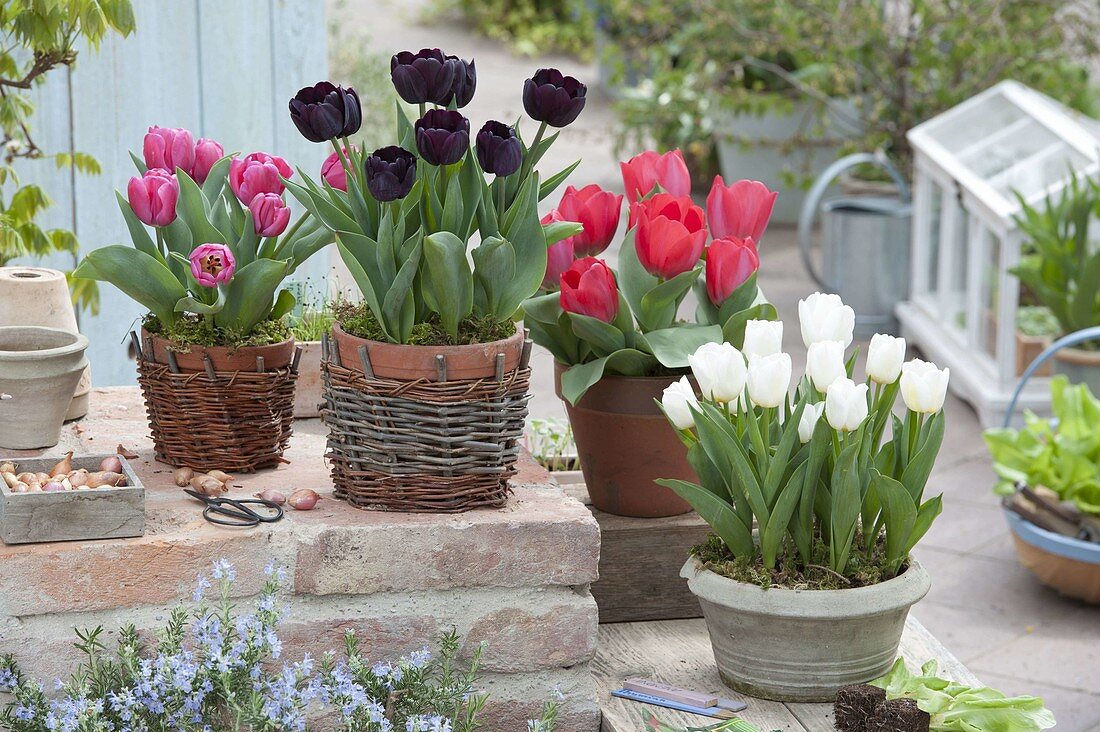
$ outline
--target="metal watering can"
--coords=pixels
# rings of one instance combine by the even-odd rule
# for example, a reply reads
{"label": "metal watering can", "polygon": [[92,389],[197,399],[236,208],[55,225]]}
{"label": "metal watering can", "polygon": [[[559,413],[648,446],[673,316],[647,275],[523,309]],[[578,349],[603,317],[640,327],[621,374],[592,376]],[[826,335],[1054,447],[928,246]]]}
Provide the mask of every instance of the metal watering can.
{"label": "metal watering can", "polygon": [[[859,153],[844,157],[830,165],[816,180],[806,196],[799,219],[798,236],[803,261],[809,273],[822,290],[839,294],[856,312],[855,337],[867,338],[876,333],[897,334],[899,326],[894,313],[895,304],[908,298],[910,259],[910,223],[912,212],[910,189],[902,175],[883,155]],[[873,164],[884,168],[899,189],[900,197],[857,196],[833,198],[821,203],[822,198],[830,184],[844,171],[862,164]],[[822,215],[822,271],[817,269],[812,256],[812,233],[819,205]]]}

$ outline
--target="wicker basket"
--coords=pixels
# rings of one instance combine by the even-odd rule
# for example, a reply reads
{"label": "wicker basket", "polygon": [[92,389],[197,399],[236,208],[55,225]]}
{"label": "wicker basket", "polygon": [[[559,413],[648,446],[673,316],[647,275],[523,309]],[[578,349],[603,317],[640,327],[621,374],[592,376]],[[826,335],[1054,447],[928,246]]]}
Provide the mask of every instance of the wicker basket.
{"label": "wicker basket", "polygon": [[[287,462],[282,456],[291,436],[298,356],[286,367],[268,370],[260,363],[255,371],[217,371],[208,359],[206,369],[200,372],[184,371],[171,358],[168,365],[143,358],[142,348],[138,347],[138,381],[143,393],[157,460],[171,465],[207,469],[217,468],[229,472],[249,472]],[[146,348],[144,353],[147,357],[153,349]]]}
{"label": "wicker basket", "polygon": [[371,369],[366,349],[359,351],[364,360],[359,364],[342,365],[339,352],[327,339],[323,343],[322,366],[324,397],[322,416],[329,428],[328,453],[336,496],[361,508],[413,512],[460,512],[480,507],[501,507],[510,492],[508,481],[514,474],[527,414],[530,346],[528,341],[518,368],[504,372],[502,355],[496,358],[501,367],[493,377],[463,380],[447,380],[444,363],[438,380],[378,378]]}

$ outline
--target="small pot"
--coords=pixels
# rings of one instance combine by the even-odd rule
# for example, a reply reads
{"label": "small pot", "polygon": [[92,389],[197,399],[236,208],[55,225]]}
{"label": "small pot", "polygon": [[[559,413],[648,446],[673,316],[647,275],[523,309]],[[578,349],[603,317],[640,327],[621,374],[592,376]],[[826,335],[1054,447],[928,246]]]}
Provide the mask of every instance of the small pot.
{"label": "small pot", "polygon": [[321,369],[322,347],[321,341],[308,341],[297,344],[302,347],[302,355],[299,362],[298,377],[295,388],[294,419],[320,418],[320,405],[323,400]]}
{"label": "small pot", "polygon": [[[1033,336],[1025,335],[1017,331],[1015,336],[1016,340],[1016,377],[1022,377],[1029,365],[1051,344],[1052,340],[1049,336]],[[1034,376],[1050,376],[1052,366],[1050,360],[1035,371]]]}
{"label": "small pot", "polygon": [[1070,347],[1059,350],[1054,355],[1052,370],[1054,374],[1065,375],[1072,384],[1086,384],[1094,395],[1100,396],[1100,351],[1093,351]]}
{"label": "small pot", "polygon": [[30,326],[0,327],[0,397],[0,447],[11,449],[31,449],[49,447],[57,444],[63,422],[82,374],[88,363],[84,353],[89,343],[85,336],[58,329]]}
{"label": "small pot", "polygon": [[678,479],[694,482],[698,480],[687,461],[685,447],[654,401],[660,399],[663,390],[674,380],[670,377],[630,377],[606,375],[590,388],[574,407],[561,395],[561,376],[567,367],[555,361],[555,393],[564,401],[572,428],[586,485],[594,507],[605,512],[623,516],[649,518],[673,516],[689,512],[693,508],[671,490],[658,485],[654,481],[660,478]]}
{"label": "small pot", "polygon": [[897,577],[875,585],[843,590],[794,590],[774,587],[766,590],[756,585],[735,581],[708,570],[692,555],[681,570],[691,592],[698,597],[706,621],[720,677],[733,690],[756,697],[789,702],[832,702],[840,686],[869,681],[887,672],[894,661],[910,607],[926,595],[930,587],[930,577],[915,559],[910,558],[908,568]]}
{"label": "small pot", "polygon": [[[496,374],[496,358],[498,354],[505,354],[503,373],[514,371],[522,361],[525,337],[522,328],[517,325],[515,335],[506,339],[485,343],[454,346],[431,346],[396,344],[360,338],[345,332],[339,323],[334,323],[333,333],[341,363],[347,369],[363,371],[359,350],[364,345],[374,375],[379,378],[407,380],[451,381],[490,378]],[[446,378],[442,378],[438,358],[441,354],[444,358]]]}
{"label": "small pot", "polygon": [[1019,561],[1043,584],[1066,596],[1100,606],[1100,544],[1062,535],[1039,527],[1011,511],[1005,510],[1005,516],[1012,531]]}
{"label": "small pot", "polygon": [[[205,372],[204,356],[208,354],[216,371],[257,371],[257,358],[262,356],[265,370],[275,370],[287,367],[292,361],[296,343],[292,337],[282,342],[260,346],[247,346],[234,349],[227,347],[206,347],[192,344],[187,352],[174,351],[176,362],[182,372]],[[143,329],[142,334],[143,348],[152,343],[153,358],[157,363],[169,364],[168,352],[173,349],[170,341],[158,335],[149,333]]]}

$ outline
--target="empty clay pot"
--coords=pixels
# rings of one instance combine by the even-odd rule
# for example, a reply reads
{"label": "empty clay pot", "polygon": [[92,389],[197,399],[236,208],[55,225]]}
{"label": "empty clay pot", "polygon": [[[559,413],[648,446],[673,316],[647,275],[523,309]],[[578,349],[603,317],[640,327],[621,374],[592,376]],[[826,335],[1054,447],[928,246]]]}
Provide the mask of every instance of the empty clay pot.
{"label": "empty clay pot", "polygon": [[88,362],[84,355],[88,342],[86,337],[57,329],[31,326],[0,327],[0,447],[11,449],[30,449],[48,447],[57,444],[64,419],[72,401],[74,391]]}

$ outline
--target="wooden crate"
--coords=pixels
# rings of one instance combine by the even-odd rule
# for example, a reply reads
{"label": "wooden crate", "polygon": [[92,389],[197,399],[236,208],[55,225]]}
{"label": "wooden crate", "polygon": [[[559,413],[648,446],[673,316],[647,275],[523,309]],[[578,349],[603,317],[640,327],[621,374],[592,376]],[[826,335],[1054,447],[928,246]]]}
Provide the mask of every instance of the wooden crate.
{"label": "wooden crate", "polygon": [[[7,544],[17,544],[61,541],[106,539],[141,536],[144,532],[144,518],[145,490],[128,461],[118,456],[129,485],[121,487],[59,492],[12,493],[4,481],[0,479],[0,540]],[[15,463],[19,472],[48,472],[57,462],[57,458],[9,458],[0,461]],[[74,469],[98,470],[102,460],[112,455],[75,456],[72,460]]]}
{"label": "wooden crate", "polygon": [[603,623],[682,619],[703,617],[699,603],[679,574],[691,548],[703,542],[709,531],[708,525],[694,512],[667,518],[631,518],[608,514],[593,508],[579,472],[553,473],[565,491],[589,507],[601,528],[601,550],[598,581],[592,584],[591,591],[599,607],[599,621]]}

